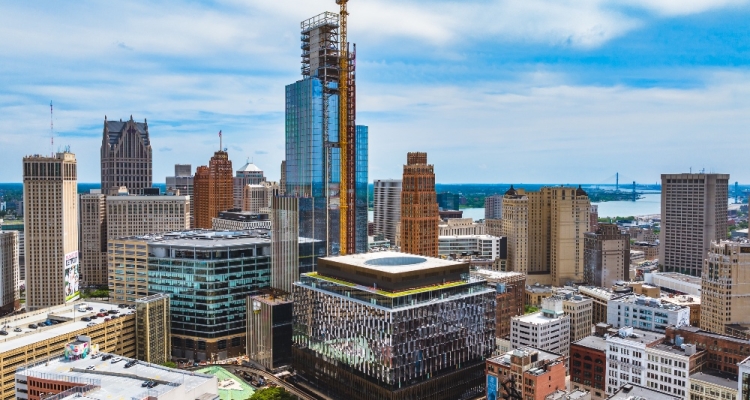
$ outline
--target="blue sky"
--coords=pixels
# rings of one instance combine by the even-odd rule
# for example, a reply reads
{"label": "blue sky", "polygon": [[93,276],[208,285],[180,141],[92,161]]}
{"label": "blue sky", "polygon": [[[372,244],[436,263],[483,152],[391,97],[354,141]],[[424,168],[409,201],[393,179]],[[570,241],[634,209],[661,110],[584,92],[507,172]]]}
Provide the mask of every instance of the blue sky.
{"label": "blue sky", "polygon": [[[732,181],[749,182],[748,155],[750,151],[750,0],[350,0],[350,40],[358,44],[358,123],[370,126],[370,179],[399,177],[408,151],[427,151],[436,168],[437,182],[572,182],[603,183],[618,170],[625,181],[658,182],[660,173],[702,169],[732,174]],[[43,0],[34,2],[2,2],[0,18],[0,182],[20,181],[22,155],[49,152],[49,100],[55,102],[55,145],[70,145],[80,163],[79,181],[97,182],[103,118],[149,120],[154,155],[154,182],[163,182],[176,163],[206,164],[218,144],[217,132],[221,129],[231,158],[238,168],[249,157],[276,180],[284,153],[284,86],[299,79],[299,22],[323,11],[337,11],[334,0],[268,0],[100,2],[83,0],[72,3]]]}

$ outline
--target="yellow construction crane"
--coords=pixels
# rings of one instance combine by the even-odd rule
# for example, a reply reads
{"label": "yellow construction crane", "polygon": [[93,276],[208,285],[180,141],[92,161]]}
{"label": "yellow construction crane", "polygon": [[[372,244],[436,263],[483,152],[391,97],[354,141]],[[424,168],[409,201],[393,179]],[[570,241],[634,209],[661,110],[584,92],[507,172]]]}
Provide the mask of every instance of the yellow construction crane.
{"label": "yellow construction crane", "polygon": [[349,176],[350,161],[348,133],[349,127],[349,95],[348,91],[349,67],[349,62],[347,32],[347,18],[348,16],[347,5],[348,0],[335,0],[340,7],[339,50],[339,131],[340,158],[340,255],[347,255],[351,244],[349,234],[350,229],[349,224],[349,197],[354,194],[349,192],[350,185]]}

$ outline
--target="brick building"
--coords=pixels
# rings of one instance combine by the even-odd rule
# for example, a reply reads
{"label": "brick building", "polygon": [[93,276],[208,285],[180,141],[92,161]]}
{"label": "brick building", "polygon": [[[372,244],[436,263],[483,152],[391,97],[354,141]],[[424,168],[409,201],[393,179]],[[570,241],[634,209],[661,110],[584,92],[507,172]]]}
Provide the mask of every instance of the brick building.
{"label": "brick building", "polygon": [[524,400],[541,400],[558,390],[566,390],[566,379],[565,357],[559,354],[548,352],[530,347],[526,347],[513,350],[499,356],[487,359],[486,363],[487,385],[487,399],[507,398],[508,391],[516,391]]}
{"label": "brick building", "polygon": [[438,257],[438,236],[439,230],[438,226],[439,220],[438,205],[436,199],[434,165],[427,165],[427,153],[411,152],[407,154],[407,163],[403,168],[403,176],[401,198],[401,251],[407,253],[433,257]]}
{"label": "brick building", "polygon": [[524,314],[524,290],[526,279],[526,275],[515,272],[500,272],[480,269],[472,272],[472,275],[487,281],[490,286],[496,289],[496,331],[495,336],[498,338],[505,338],[510,336],[511,328],[511,317],[518,316]]}
{"label": "brick building", "polygon": [[603,399],[607,398],[606,385],[607,366],[606,355],[607,344],[605,338],[598,336],[589,336],[571,344],[570,351],[570,373],[571,389],[580,389],[590,391],[592,399]]}
{"label": "brick building", "polygon": [[665,335],[672,343],[695,344],[698,349],[706,350],[707,354],[704,365],[701,367],[735,375],[738,375],[738,363],[750,356],[750,343],[746,340],[724,335],[708,332],[692,326],[685,326],[678,328],[671,326],[667,328]]}

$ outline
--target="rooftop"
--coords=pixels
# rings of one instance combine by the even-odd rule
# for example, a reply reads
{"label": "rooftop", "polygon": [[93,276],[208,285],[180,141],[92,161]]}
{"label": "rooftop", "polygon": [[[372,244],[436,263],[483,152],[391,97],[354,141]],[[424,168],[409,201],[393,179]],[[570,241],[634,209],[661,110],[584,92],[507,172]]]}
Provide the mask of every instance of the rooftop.
{"label": "rooftop", "polygon": [[602,337],[591,335],[593,336],[588,336],[578,341],[573,343],[573,344],[584,347],[596,350],[602,351],[606,351],[607,347],[606,339]]}
{"label": "rooftop", "polygon": [[469,282],[464,281],[457,281],[440,284],[431,285],[417,288],[392,292],[370,287],[364,287],[355,283],[349,282],[331,277],[321,275],[316,272],[303,274],[306,276],[323,280],[345,286],[354,287],[360,290],[366,291],[388,297],[392,298],[410,295],[437,290],[464,285]]}
{"label": "rooftop", "polygon": [[621,332],[627,330],[632,329],[632,334],[628,336],[623,337],[618,334],[613,335],[607,338],[607,340],[620,340],[632,342],[642,343],[648,345],[655,342],[659,342],[665,340],[665,335],[658,333],[625,327],[618,330]]}
{"label": "rooftop", "polygon": [[386,252],[378,252],[332,257],[321,258],[322,261],[330,261],[339,264],[344,264],[379,272],[396,273],[405,273],[417,271],[422,271],[427,269],[456,266],[457,267],[465,265],[464,263],[398,252],[392,251]]}
{"label": "rooftop", "polygon": [[690,375],[689,379],[697,381],[704,382],[715,385],[734,390],[738,390],[737,381],[737,377],[733,375],[720,372],[716,370],[705,370],[702,372],[698,372]]}
{"label": "rooftop", "polygon": [[251,162],[247,162],[247,163],[238,169],[237,172],[263,172],[260,168],[253,163]]}
{"label": "rooftop", "polygon": [[646,307],[662,309],[666,309],[674,311],[685,307],[683,306],[667,303],[666,305],[661,299],[657,299],[646,296],[634,294],[627,294],[611,300],[612,301],[633,304]]}
{"label": "rooftop", "polygon": [[543,312],[539,311],[531,314],[527,314],[522,316],[518,316],[512,317],[512,320],[519,320],[524,323],[537,325],[546,324],[555,321],[559,320],[563,317],[549,317],[545,316]]}
{"label": "rooftop", "polygon": [[724,340],[736,343],[743,345],[747,345],[748,341],[743,339],[721,334],[711,332],[702,330],[698,327],[686,325],[676,328],[670,325],[670,328],[675,328],[678,335],[680,331],[685,331],[693,333],[698,333],[703,336],[710,337],[716,339]]}
{"label": "rooftop", "polygon": [[537,358],[535,362],[544,361],[554,361],[562,357],[560,354],[549,352],[532,347],[525,347],[522,348],[511,350],[501,355],[488,358],[488,361],[509,367],[511,364],[511,355],[522,356],[529,356],[536,352]]}
{"label": "rooftop", "polygon": [[[677,346],[669,344],[662,343],[651,347],[653,349],[678,355],[691,357],[691,355],[687,354],[685,349],[680,346]],[[701,352],[700,351],[696,351],[696,354]]]}
{"label": "rooftop", "polygon": [[510,272],[498,271],[483,269],[478,269],[470,272],[473,275],[489,281],[496,280],[500,280],[510,278],[523,278],[526,276],[522,273],[518,272]]}
{"label": "rooftop", "polygon": [[[120,361],[115,363],[110,360],[103,361],[101,357],[94,358],[88,357],[75,360],[67,360],[63,357],[58,357],[37,364],[19,368],[17,372],[29,376],[42,376],[50,380],[82,382],[100,386],[86,394],[86,398],[108,400],[155,397],[162,395],[181,385],[186,391],[217,379],[210,375],[164,367],[139,361],[130,368],[125,368],[125,364],[131,359],[124,358]],[[142,387],[142,383],[153,379],[158,385],[150,389]],[[204,392],[199,390],[202,393],[195,393],[196,397]]]}
{"label": "rooftop", "polygon": [[[17,349],[30,344],[46,340],[86,328],[89,322],[81,321],[81,317],[95,315],[101,309],[109,310],[114,309],[120,310],[120,316],[133,310],[123,311],[115,304],[80,301],[63,306],[59,306],[32,312],[7,317],[0,319],[0,323],[8,334],[7,336],[0,336],[0,353]],[[64,321],[55,325],[38,327],[34,329],[28,327],[32,324],[42,324],[49,319]],[[83,304],[92,307],[94,311],[80,312],[76,309]],[[99,324],[107,323],[100,318],[92,322]],[[22,332],[14,332],[15,328],[19,328]]]}
{"label": "rooftop", "polygon": [[681,397],[673,396],[640,386],[628,384],[619,389],[615,394],[608,398],[608,400],[635,400],[639,399],[658,400],[681,400]]}
{"label": "rooftop", "polygon": [[233,374],[221,367],[217,366],[210,366],[198,370],[195,372],[215,376],[218,380],[218,390],[221,400],[242,399],[248,399],[255,393],[255,389]]}
{"label": "rooftop", "polygon": [[701,285],[702,283],[701,278],[689,275],[679,273],[675,272],[653,272],[652,274],[655,276],[665,277],[677,280],[696,285]]}

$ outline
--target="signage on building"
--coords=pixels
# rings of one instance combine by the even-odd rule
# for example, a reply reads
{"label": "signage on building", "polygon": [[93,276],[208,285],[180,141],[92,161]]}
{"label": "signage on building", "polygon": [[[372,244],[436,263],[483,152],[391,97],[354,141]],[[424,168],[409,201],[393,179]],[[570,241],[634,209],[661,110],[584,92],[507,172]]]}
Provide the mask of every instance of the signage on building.
{"label": "signage on building", "polygon": [[64,281],[65,300],[66,302],[78,299],[80,294],[79,255],[78,250],[65,255],[64,277]]}

